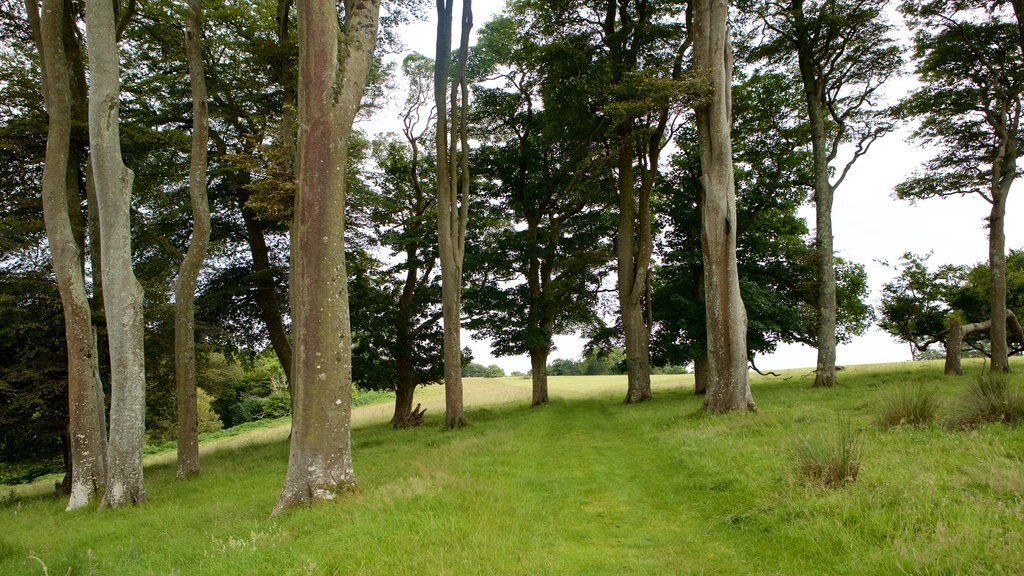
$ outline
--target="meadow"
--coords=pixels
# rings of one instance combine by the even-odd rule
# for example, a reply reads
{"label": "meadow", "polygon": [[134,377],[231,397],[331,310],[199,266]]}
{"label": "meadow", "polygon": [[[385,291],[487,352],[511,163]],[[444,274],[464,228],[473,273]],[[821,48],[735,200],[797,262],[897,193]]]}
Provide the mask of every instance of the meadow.
{"label": "meadow", "polygon": [[[551,377],[551,405],[528,409],[530,380],[520,378],[466,379],[469,428],[442,433],[443,391],[435,386],[417,392],[428,412],[424,426],[396,432],[386,423],[392,407],[385,403],[355,409],[353,440],[359,491],[335,502],[299,509],[269,519],[287,467],[287,421],[204,444],[201,476],[186,482],[175,481],[172,451],[146,457],[147,504],[117,510],[64,512],[65,501],[18,488],[0,506],[0,574],[300,574],[304,575],[647,574],[1020,574],[1024,565],[1024,428],[989,423],[972,430],[954,430],[943,424],[981,368],[968,362],[964,378],[943,377],[941,362],[848,367],[836,389],[813,389],[807,369],[751,379],[759,413],[704,417],[689,376],[655,376],[654,402],[623,406],[624,377]],[[794,453],[803,440],[828,437],[841,423],[849,423],[863,442],[858,479],[836,489],[801,478]],[[934,391],[941,405],[939,421],[921,428],[880,426],[878,417],[894,392],[915,386]],[[1024,364],[1017,363],[1013,382],[1024,381]]]}

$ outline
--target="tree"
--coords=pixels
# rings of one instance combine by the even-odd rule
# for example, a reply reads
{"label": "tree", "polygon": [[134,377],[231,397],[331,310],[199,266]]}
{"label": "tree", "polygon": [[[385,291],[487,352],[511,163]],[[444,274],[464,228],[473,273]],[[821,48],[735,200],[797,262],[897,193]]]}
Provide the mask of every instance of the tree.
{"label": "tree", "polygon": [[[880,327],[894,337],[908,343],[915,357],[928,351],[932,345],[940,343],[945,347],[946,375],[961,375],[960,358],[964,348],[991,357],[992,346],[989,339],[993,317],[989,298],[991,273],[987,264],[981,263],[969,268],[964,266],[941,265],[932,270],[927,264],[928,256],[920,256],[908,253],[902,257],[898,276],[883,287]],[[1011,250],[1007,260],[1007,328],[1015,341],[1008,349],[1010,355],[1024,352],[1024,334],[1018,319],[1024,312],[1024,252]]]}
{"label": "tree", "polygon": [[[817,331],[814,318],[817,298],[814,246],[807,244],[808,226],[799,213],[813,186],[811,157],[805,121],[801,121],[801,89],[789,76],[773,71],[758,71],[743,79],[742,70],[732,92],[734,122],[732,140],[735,161],[737,257],[741,291],[748,318],[747,337],[748,355],[753,367],[756,356],[773,352],[780,343],[799,343],[815,347]],[[679,131],[676,138],[678,149],[661,191],[661,211],[665,220],[658,248],[660,264],[654,277],[655,327],[651,344],[655,364],[693,364],[697,394],[705,393],[707,341],[703,275],[705,270],[700,247],[700,160],[694,129],[687,127]],[[871,308],[867,303],[867,280],[862,266],[837,259],[837,338],[841,343],[864,331],[871,321]]]}
{"label": "tree", "polygon": [[466,71],[469,48],[469,35],[473,25],[471,0],[463,0],[460,43],[454,77],[451,82],[451,107],[449,111],[448,87],[451,70],[451,41],[454,0],[437,0],[438,23],[434,75],[434,95],[436,111],[435,147],[436,151],[435,164],[439,253],[441,264],[446,410],[444,427],[448,429],[459,428],[466,424],[462,398],[460,333],[461,329],[461,298],[463,266],[470,191],[469,146],[467,124],[469,92]]}
{"label": "tree", "polygon": [[145,389],[143,303],[142,289],[133,271],[129,212],[134,174],[123,163],[121,154],[118,107],[119,97],[119,55],[116,43],[117,24],[112,3],[101,0],[86,0],[86,25],[90,68],[89,105],[89,129],[92,164],[96,184],[101,241],[101,252],[104,306],[108,317],[117,320],[108,324],[111,365],[110,423],[106,490],[103,500],[103,506],[116,507],[129,503],[142,503],[145,499],[142,462],[145,412]]}
{"label": "tree", "polygon": [[332,0],[299,0],[299,91],[298,188],[295,201],[291,291],[295,354],[292,367],[293,419],[287,475],[274,514],[302,502],[333,499],[337,493],[352,489],[356,481],[352,467],[350,431],[352,390],[351,375],[351,336],[344,248],[345,198],[349,140],[354,120],[365,88],[377,35],[380,4],[377,0],[347,4],[342,31],[336,5]]}
{"label": "tree", "polygon": [[[805,112],[810,130],[813,163],[818,296],[817,323],[817,365],[814,386],[833,386],[836,382],[836,329],[837,323],[836,276],[831,217],[834,195],[858,159],[865,155],[876,140],[890,131],[893,126],[879,106],[879,88],[901,68],[901,51],[892,36],[892,29],[884,15],[886,0],[790,0],[783,3],[755,2],[749,7],[763,33],[763,43],[753,49],[752,57],[783,65],[795,71],[804,90]],[[834,167],[842,145],[853,143],[853,149],[840,171]]]}
{"label": "tree", "polygon": [[922,86],[901,103],[903,114],[921,121],[913,136],[919,141],[937,146],[940,151],[923,169],[896,188],[897,197],[914,200],[935,197],[976,194],[992,206],[988,217],[991,324],[992,370],[1009,371],[1006,325],[1006,256],[1004,224],[1006,201],[1012,185],[1020,171],[1016,162],[1023,152],[1019,145],[1021,117],[1024,112],[1024,57],[1013,46],[1017,38],[1017,26],[1004,18],[1003,11],[983,9],[948,13],[935,5],[910,2],[903,6],[915,29],[915,57]]}
{"label": "tree", "polygon": [[697,71],[707,75],[710,91],[707,98],[696,107],[696,111],[701,163],[701,239],[703,258],[708,344],[707,394],[704,401],[704,410],[714,414],[738,410],[756,410],[747,376],[747,317],[740,290],[736,252],[737,225],[732,143],[732,109],[731,100],[733,57],[727,22],[728,0],[695,0],[694,21],[694,66]]}
{"label": "tree", "polygon": [[199,472],[198,425],[194,327],[194,303],[196,283],[206,254],[210,235],[210,216],[206,187],[207,174],[208,112],[207,94],[201,46],[202,28],[202,8],[200,0],[189,0],[186,22],[186,47],[192,96],[193,128],[189,188],[194,224],[192,239],[181,267],[175,289],[175,365],[177,400],[178,454],[177,477],[185,478]]}
{"label": "tree", "polygon": [[75,213],[81,218],[76,187],[69,190],[68,181],[71,135],[70,85],[63,30],[74,17],[65,13],[63,0],[46,1],[40,18],[36,0],[27,0],[26,6],[30,22],[36,23],[38,50],[42,57],[43,88],[49,120],[45,164],[42,183],[43,211],[54,269],[64,311],[65,335],[67,343],[68,433],[72,476],[68,511],[86,506],[93,496],[101,492],[106,482],[106,459],[107,444],[103,394],[99,378],[97,345],[92,326],[92,315],[85,287],[83,264],[84,241],[76,239],[70,214]]}
{"label": "tree", "polygon": [[600,322],[596,315],[602,270],[611,253],[607,240],[612,228],[599,203],[600,188],[587,185],[588,140],[567,118],[545,111],[538,67],[530,58],[538,47],[519,31],[517,23],[510,17],[499,17],[483,28],[474,56],[477,75],[493,84],[500,79],[502,84],[491,88],[476,86],[475,131],[482,142],[474,162],[482,178],[484,223],[475,227],[471,245],[469,272],[474,279],[466,297],[469,325],[479,337],[490,338],[496,356],[528,353],[532,361],[532,406],[548,403],[546,366],[555,335]]}

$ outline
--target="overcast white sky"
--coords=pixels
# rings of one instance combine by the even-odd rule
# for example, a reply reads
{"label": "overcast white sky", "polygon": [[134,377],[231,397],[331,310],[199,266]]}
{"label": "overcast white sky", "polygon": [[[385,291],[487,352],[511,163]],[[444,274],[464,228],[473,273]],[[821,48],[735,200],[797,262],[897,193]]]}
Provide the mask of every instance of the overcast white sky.
{"label": "overcast white sky", "polygon": [[[914,206],[893,197],[893,188],[930,157],[930,152],[909,140],[910,128],[904,127],[875,143],[869,154],[858,161],[836,194],[833,212],[834,245],[838,256],[866,265],[871,290],[870,303],[877,304],[882,286],[894,276],[891,269],[881,265],[881,261],[895,262],[907,251],[921,253],[934,252],[931,263],[971,264],[987,260],[987,231],[984,220],[991,206],[977,196],[927,200]],[[874,327],[865,335],[838,349],[838,363],[844,365],[910,360],[909,349]],[[760,369],[814,367],[816,359],[815,349],[800,345],[785,345],[774,354],[756,359]],[[489,342],[474,340],[463,330],[463,344],[472,347],[476,363],[497,364],[508,372],[529,370],[530,364],[527,356],[496,358],[491,355]],[[435,20],[431,9],[431,20],[404,27],[401,35],[409,50],[434,56]],[[1015,249],[1024,247],[1024,225],[1018,197],[1020,185],[1016,185],[1009,198],[1006,219],[1006,246]],[[364,130],[398,132],[397,107],[404,96],[396,96],[393,109],[384,109],[374,120],[360,124]],[[551,358],[579,358],[584,340],[573,336],[557,336]],[[478,0],[473,3],[475,24],[478,28],[502,8],[501,0]],[[914,84],[910,77],[893,83],[889,90],[890,97],[897,98]],[[813,225],[815,209],[809,204],[801,212]],[[455,6],[457,26],[461,3]]]}

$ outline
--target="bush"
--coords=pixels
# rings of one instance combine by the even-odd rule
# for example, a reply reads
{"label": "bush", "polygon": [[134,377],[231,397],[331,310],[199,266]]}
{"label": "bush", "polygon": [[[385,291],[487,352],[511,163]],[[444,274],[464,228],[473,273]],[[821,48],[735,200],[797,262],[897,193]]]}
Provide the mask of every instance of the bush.
{"label": "bush", "polygon": [[828,488],[838,488],[856,480],[861,466],[862,437],[859,431],[855,430],[849,421],[839,423],[831,434],[813,438],[802,438],[794,450],[800,479],[806,483],[819,484]]}
{"label": "bush", "polygon": [[261,418],[278,418],[291,415],[291,398],[289,392],[286,391],[282,392],[275,392],[266,398],[262,399],[262,413]]}
{"label": "bush", "polygon": [[1024,421],[1024,392],[1021,385],[1012,383],[1008,374],[988,372],[981,373],[969,387],[967,393],[961,400],[957,411],[950,423],[953,428],[964,429],[972,429],[984,423],[1002,422],[1008,424],[1018,424]]}
{"label": "bush", "polygon": [[926,388],[921,385],[908,386],[900,386],[886,398],[882,413],[879,419],[879,425],[884,428],[889,428],[899,426],[922,427],[929,425],[934,421],[941,405],[933,388]]}

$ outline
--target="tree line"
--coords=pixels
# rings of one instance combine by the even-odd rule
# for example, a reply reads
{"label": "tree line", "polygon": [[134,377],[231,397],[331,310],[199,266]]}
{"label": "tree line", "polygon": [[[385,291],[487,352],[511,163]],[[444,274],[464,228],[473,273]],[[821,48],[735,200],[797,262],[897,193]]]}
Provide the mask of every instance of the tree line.
{"label": "tree line", "polygon": [[[815,386],[836,385],[836,345],[873,323],[863,266],[834,256],[830,216],[834,195],[873,143],[904,121],[916,121],[915,139],[937,145],[938,155],[895,192],[906,199],[974,193],[990,203],[986,350],[994,370],[1007,370],[1015,316],[1007,308],[1007,266],[1003,226],[1006,199],[1018,168],[1024,38],[1015,5],[911,0],[899,6],[912,32],[918,88],[893,108],[881,93],[907,62],[883,0],[741,2],[731,11],[726,0],[512,1],[469,42],[475,24],[470,0],[464,0],[457,28],[452,0],[439,0],[436,53],[406,56],[399,76],[384,63],[398,50],[397,26],[424,13],[420,2],[338,4],[321,0],[100,2],[95,0],[4,0],[2,74],[3,287],[2,303],[13,312],[4,352],[12,361],[2,391],[22,413],[46,413],[47,435],[60,434],[70,471],[69,511],[100,497],[102,507],[145,501],[142,454],[147,404],[174,402],[181,479],[199,472],[197,391],[210,353],[247,357],[269,348],[284,367],[292,413],[288,472],[275,513],[301,502],[333,498],[355,485],[349,434],[353,388],[395,390],[394,426],[420,423],[412,402],[417,386],[444,382],[447,429],[465,426],[461,378],[468,357],[460,342],[462,324],[491,341],[494,353],[530,355],[533,405],[547,403],[548,360],[554,334],[583,333],[595,355],[622,348],[628,403],[651,400],[651,366],[691,364],[707,413],[756,409],[746,376],[757,355],[794,341],[818,348]],[[395,96],[402,99],[401,134],[369,136],[354,129],[356,121]],[[796,211],[808,201],[815,205],[814,235]],[[894,332],[916,343],[921,333],[893,325]]]}

